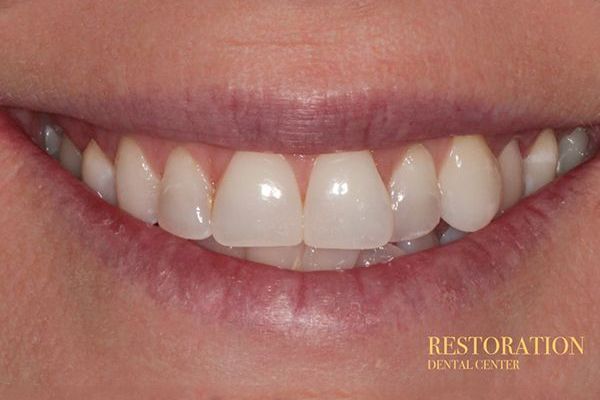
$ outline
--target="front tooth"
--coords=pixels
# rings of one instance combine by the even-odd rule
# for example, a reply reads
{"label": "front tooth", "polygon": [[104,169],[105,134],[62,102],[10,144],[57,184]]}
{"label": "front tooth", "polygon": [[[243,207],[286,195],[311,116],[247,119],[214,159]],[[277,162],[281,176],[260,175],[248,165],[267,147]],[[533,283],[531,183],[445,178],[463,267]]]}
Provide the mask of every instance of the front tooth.
{"label": "front tooth", "polygon": [[402,163],[394,169],[389,185],[394,221],[394,232],[390,241],[397,241],[414,239],[422,236],[430,232],[438,225],[440,218],[440,195],[433,158],[423,145],[418,144],[412,146],[404,153]]}
{"label": "front tooth", "polygon": [[539,134],[524,161],[525,196],[535,192],[543,186],[549,183],[555,178],[558,155],[558,146],[553,129],[546,129]]}
{"label": "front tooth", "polygon": [[82,178],[84,182],[102,198],[110,204],[116,204],[115,173],[113,164],[107,157],[94,140],[91,140],[83,153],[82,164]]}
{"label": "front tooth", "polygon": [[158,224],[165,230],[180,237],[199,240],[211,236],[210,216],[212,203],[213,188],[204,171],[187,150],[180,147],[171,152],[165,166],[160,189],[158,209]]}
{"label": "front tooth", "polygon": [[159,185],[160,183],[159,178],[150,165],[143,153],[141,149],[133,139],[128,137],[122,138],[118,148],[115,162],[116,174],[116,184],[117,196],[119,207],[133,216],[145,222],[153,224],[157,222],[157,216]]}
{"label": "front tooth", "polygon": [[196,243],[200,246],[207,249],[217,253],[226,255],[242,259],[246,259],[246,248],[242,247],[238,247],[224,246],[219,244],[212,236],[208,238],[197,242]]}
{"label": "front tooth", "polygon": [[302,207],[300,195],[294,173],[289,164],[282,155],[251,152],[237,152],[231,160],[217,190],[212,216],[213,234],[216,240],[223,245],[252,247],[263,246],[267,247],[296,245],[302,241]]}
{"label": "front tooth", "polygon": [[69,138],[65,136],[62,141],[60,146],[59,155],[59,160],[61,165],[68,171],[77,178],[81,178],[81,171],[82,157],[81,153]]}
{"label": "front tooth", "polygon": [[560,141],[558,146],[559,148],[559,154],[557,170],[558,176],[563,175],[579,165],[588,157],[587,150],[589,142],[589,136],[587,132],[584,128],[579,127],[575,129],[569,134],[563,137]]}
{"label": "front tooth", "polygon": [[250,247],[246,249],[246,259],[254,262],[290,269],[296,269],[300,267],[302,263],[302,258],[304,250],[304,245],[302,244],[292,246],[262,247]]}
{"label": "front tooth", "polygon": [[396,245],[401,249],[407,254],[410,254],[422,251],[439,246],[439,240],[436,234],[432,232],[422,237],[405,241],[398,242]]}
{"label": "front tooth", "polygon": [[345,269],[354,267],[359,256],[360,250],[327,249],[319,249],[307,246],[305,248],[302,260],[302,270],[307,271],[329,270],[338,269]]}
{"label": "front tooth", "polygon": [[452,148],[442,166],[439,176],[439,182],[441,191],[442,217],[448,224],[460,230],[470,232],[476,231],[487,225],[497,213],[500,205],[502,179],[494,156],[482,136],[458,136],[453,138]]}
{"label": "front tooth", "polygon": [[313,247],[344,249],[365,249],[378,247],[387,243],[391,237],[393,226],[393,218],[389,195],[379,175],[371,154],[367,151],[361,151],[321,155],[316,159],[308,185],[304,211],[304,239],[306,244]]}
{"label": "front tooth", "polygon": [[523,163],[519,146],[518,141],[514,139],[507,144],[498,157],[498,161],[502,178],[502,200],[500,209],[505,210],[517,203],[522,196],[524,191],[523,176]]}
{"label": "front tooth", "polygon": [[398,247],[394,245],[390,244],[385,245],[374,249],[362,250],[360,253],[355,265],[358,266],[368,266],[390,262],[392,260],[405,254],[405,252]]}

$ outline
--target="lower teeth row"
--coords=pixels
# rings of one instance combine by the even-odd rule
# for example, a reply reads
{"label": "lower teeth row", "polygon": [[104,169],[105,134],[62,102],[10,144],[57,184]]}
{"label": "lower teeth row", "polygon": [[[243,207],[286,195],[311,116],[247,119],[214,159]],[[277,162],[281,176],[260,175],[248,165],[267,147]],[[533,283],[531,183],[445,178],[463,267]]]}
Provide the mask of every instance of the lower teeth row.
{"label": "lower teeth row", "polygon": [[57,125],[46,121],[35,134],[38,144],[107,201],[148,223],[156,223],[174,235],[193,240],[201,246],[212,251],[260,263],[296,270],[320,270],[343,269],[389,262],[394,258],[446,244],[485,227],[497,215],[531,193],[582,163],[596,151],[596,134],[580,127],[566,133],[557,141],[555,132],[549,129],[541,131],[523,158],[517,138],[508,143],[496,158],[482,136],[458,136],[451,139],[450,148],[440,162],[435,162],[425,146],[418,144],[407,146],[396,163],[387,185],[381,179],[370,151],[324,154],[316,157],[303,200],[291,169],[283,155],[236,151],[217,186],[182,146],[171,152],[161,177],[153,170],[136,140],[126,137],[121,140],[114,164],[92,139],[82,154]]}

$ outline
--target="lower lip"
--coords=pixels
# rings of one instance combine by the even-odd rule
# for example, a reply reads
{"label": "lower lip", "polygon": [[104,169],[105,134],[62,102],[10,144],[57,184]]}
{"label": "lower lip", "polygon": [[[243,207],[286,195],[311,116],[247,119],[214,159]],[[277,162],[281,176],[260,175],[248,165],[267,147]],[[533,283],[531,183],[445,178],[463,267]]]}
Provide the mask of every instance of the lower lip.
{"label": "lower lip", "polygon": [[499,285],[522,271],[523,261],[532,249],[554,228],[553,224],[565,210],[572,209],[577,202],[576,193],[593,179],[592,171],[600,166],[597,158],[581,168],[557,180],[538,194],[528,198],[484,229],[450,245],[396,259],[387,264],[341,271],[295,272],[257,264],[210,252],[182,239],[173,236],[156,227],[144,224],[99,199],[31,143],[27,137],[0,113],[0,145],[14,150],[20,159],[26,160],[22,178],[35,185],[48,201],[45,206],[59,210],[68,204],[69,210],[62,218],[100,260],[118,276],[144,287],[157,302],[176,306],[188,312],[203,323],[226,322],[243,327],[259,327],[263,330],[323,334],[363,334],[384,322],[401,327],[409,325],[429,308],[444,309],[450,315],[492,293]]}

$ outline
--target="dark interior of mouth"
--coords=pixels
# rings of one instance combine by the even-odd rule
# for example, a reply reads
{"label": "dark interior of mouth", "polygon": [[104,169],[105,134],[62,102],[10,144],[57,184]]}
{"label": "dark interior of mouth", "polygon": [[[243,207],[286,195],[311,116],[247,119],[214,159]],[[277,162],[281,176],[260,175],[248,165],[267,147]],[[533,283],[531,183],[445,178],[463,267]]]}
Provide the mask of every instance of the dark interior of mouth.
{"label": "dark interior of mouth", "polygon": [[237,151],[195,142],[182,142],[159,139],[134,132],[105,132],[75,120],[21,110],[9,110],[11,114],[36,144],[106,201],[137,218],[212,251],[255,262],[300,271],[345,269],[389,262],[395,258],[447,244],[484,228],[505,211],[596,154],[600,133],[598,127],[576,127],[569,129],[547,129],[491,136],[467,134],[399,144],[393,148],[330,152],[322,154],[279,154],[271,152]]}

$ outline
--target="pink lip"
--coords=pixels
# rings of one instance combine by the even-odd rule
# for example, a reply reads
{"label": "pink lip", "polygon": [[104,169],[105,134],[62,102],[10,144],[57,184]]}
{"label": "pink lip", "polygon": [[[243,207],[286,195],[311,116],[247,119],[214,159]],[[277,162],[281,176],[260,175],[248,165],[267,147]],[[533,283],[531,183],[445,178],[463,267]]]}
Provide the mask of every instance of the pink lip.
{"label": "pink lip", "polygon": [[299,273],[247,262],[210,252],[169,234],[156,227],[145,225],[99,199],[34,146],[6,117],[0,114],[0,146],[12,149],[25,161],[20,173],[22,179],[39,188],[48,200],[44,206],[65,210],[64,220],[115,275],[146,288],[149,294],[159,303],[184,309],[203,322],[224,322],[240,327],[283,332],[289,335],[324,334],[346,335],[361,334],[385,322],[401,328],[416,322],[421,314],[430,308],[447,311],[449,316],[494,291],[516,274],[522,273],[522,260],[554,229],[560,213],[577,205],[577,194],[598,175],[600,163],[597,159],[557,181],[538,194],[523,201],[516,207],[483,230],[451,245],[397,259],[388,264],[339,272],[321,272]]}

